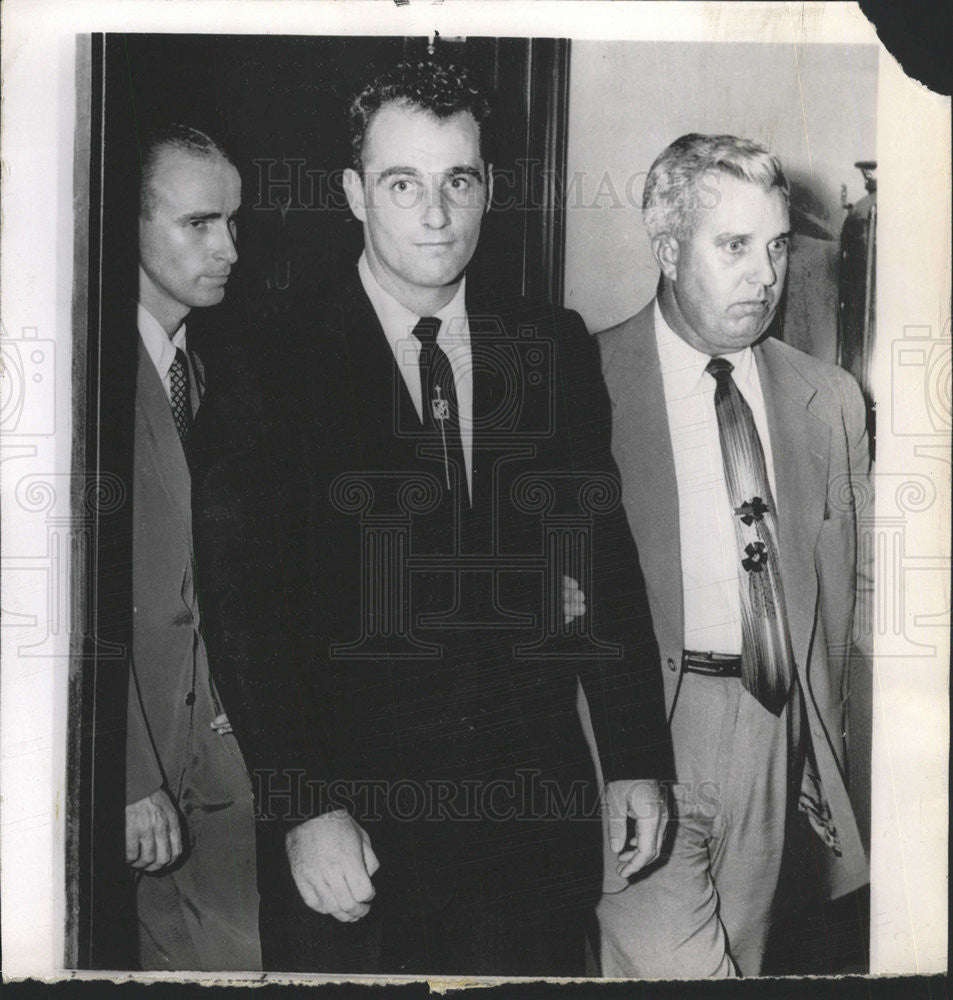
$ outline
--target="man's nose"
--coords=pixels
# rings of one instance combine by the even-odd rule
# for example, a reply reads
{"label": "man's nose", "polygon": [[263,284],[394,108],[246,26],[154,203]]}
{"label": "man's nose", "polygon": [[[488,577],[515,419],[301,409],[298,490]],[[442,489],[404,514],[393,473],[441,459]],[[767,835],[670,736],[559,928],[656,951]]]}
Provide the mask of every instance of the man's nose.
{"label": "man's nose", "polygon": [[224,225],[216,229],[216,238],[212,250],[213,254],[217,259],[222,260],[230,264],[236,263],[238,256],[235,239],[229,226]]}
{"label": "man's nose", "polygon": [[766,249],[756,255],[752,261],[752,265],[748,275],[749,282],[766,288],[773,286],[778,281],[778,266]]}
{"label": "man's nose", "polygon": [[429,228],[438,229],[445,227],[449,222],[449,214],[444,193],[441,186],[435,186],[427,190],[425,197],[426,201],[423,221]]}

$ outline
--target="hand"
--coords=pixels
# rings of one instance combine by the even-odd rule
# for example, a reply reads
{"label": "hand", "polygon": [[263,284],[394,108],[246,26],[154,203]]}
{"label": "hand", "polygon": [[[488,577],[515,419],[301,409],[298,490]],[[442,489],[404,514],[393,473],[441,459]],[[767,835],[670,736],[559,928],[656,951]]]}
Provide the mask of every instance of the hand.
{"label": "hand", "polygon": [[586,612],[585,593],[579,588],[579,584],[574,578],[563,575],[563,592],[564,622],[568,625],[574,618],[582,616]]}
{"label": "hand", "polygon": [[172,802],[165,790],[159,789],[146,797],[126,807],[126,860],[132,867],[149,872],[161,870],[176,861],[182,852],[182,842],[178,815]]}
{"label": "hand", "polygon": [[219,735],[231,734],[233,731],[226,714],[224,712],[215,716],[210,724],[210,728]]}
{"label": "hand", "polygon": [[342,922],[355,922],[368,913],[375,893],[370,877],[379,869],[379,862],[371,847],[370,836],[343,810],[335,810],[309,820],[295,827],[286,835],[285,846],[293,877],[303,900],[312,910],[329,915]]}
{"label": "hand", "polygon": [[[619,858],[617,872],[623,878],[629,877],[657,859],[660,854],[668,820],[668,809],[664,793],[659,783],[653,780],[617,780],[607,783],[604,795],[604,806],[608,820],[608,828],[610,848]],[[636,834],[627,845],[632,850],[626,850],[626,816],[634,817]]]}

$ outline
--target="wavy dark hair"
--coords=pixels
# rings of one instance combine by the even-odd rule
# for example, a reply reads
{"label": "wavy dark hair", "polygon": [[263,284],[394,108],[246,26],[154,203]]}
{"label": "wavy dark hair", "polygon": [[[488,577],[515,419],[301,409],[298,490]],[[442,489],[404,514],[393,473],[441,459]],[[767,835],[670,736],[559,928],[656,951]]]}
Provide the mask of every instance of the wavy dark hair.
{"label": "wavy dark hair", "polygon": [[481,155],[485,158],[486,126],[491,116],[491,104],[485,92],[473,79],[465,66],[427,60],[401,62],[381,73],[363,88],[352,101],[349,111],[349,123],[352,152],[352,164],[359,173],[363,170],[362,157],[367,130],[374,115],[386,104],[391,103],[423,110],[442,120],[463,111],[472,114],[480,130]]}

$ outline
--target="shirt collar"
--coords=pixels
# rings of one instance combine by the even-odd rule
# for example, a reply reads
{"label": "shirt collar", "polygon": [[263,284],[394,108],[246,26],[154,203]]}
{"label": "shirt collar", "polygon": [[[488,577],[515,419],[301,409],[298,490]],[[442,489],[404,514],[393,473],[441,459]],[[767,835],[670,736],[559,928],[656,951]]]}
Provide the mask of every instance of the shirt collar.
{"label": "shirt collar", "polygon": [[[411,337],[414,328],[421,317],[405,307],[380,285],[367,262],[366,253],[362,253],[357,265],[362,284],[380,321],[386,337],[397,356],[397,345]],[[465,316],[465,288],[466,280],[464,276],[452,300],[432,315],[442,320],[438,339],[442,339],[452,325],[449,321]],[[456,333],[466,330],[466,325],[452,324]]]}
{"label": "shirt collar", "polygon": [[141,339],[152,362],[161,379],[166,379],[170,367],[175,358],[177,348],[186,351],[186,324],[181,324],[171,340],[157,319],[143,306],[139,303],[137,313],[137,324]]}
{"label": "shirt collar", "polygon": [[[672,329],[663,315],[657,298],[654,307],[654,318],[660,365],[667,398],[681,398],[715,386],[714,379],[706,376],[705,370],[711,359],[710,355],[698,350],[682,338]],[[755,359],[750,346],[738,352],[723,355],[735,366],[732,374],[737,384],[748,386],[756,375]]]}

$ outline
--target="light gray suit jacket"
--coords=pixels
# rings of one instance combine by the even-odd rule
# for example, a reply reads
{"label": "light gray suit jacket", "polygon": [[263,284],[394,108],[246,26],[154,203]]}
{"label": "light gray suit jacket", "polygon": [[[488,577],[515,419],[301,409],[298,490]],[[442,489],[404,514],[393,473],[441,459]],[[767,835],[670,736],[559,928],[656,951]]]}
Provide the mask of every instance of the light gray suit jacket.
{"label": "light gray suit jacket", "polygon": [[[846,788],[846,717],[856,565],[855,492],[866,490],[870,462],[864,402],[855,381],[840,368],[817,360],[771,338],[753,348],[765,401],[776,479],[783,581],[790,629],[817,767],[830,810],[824,833],[828,889],[832,898],[850,892],[868,881],[868,864]],[[637,315],[598,335],[605,379],[613,405],[612,451],[620,469],[628,521],[638,546],[661,656],[668,711],[675,697],[683,645],[683,607],[677,482],[654,326],[654,300]],[[810,776],[805,774],[805,790],[810,790]]]}
{"label": "light gray suit jacket", "polygon": [[[163,786],[176,800],[188,761],[191,734],[196,728],[207,727],[213,716],[207,656],[199,630],[199,614],[193,576],[190,473],[162,382],[140,338],[136,391],[133,490],[133,653],[127,729],[127,803],[135,802]],[[194,353],[190,357],[195,378],[191,380],[193,411],[197,406],[204,382],[204,372]]]}

